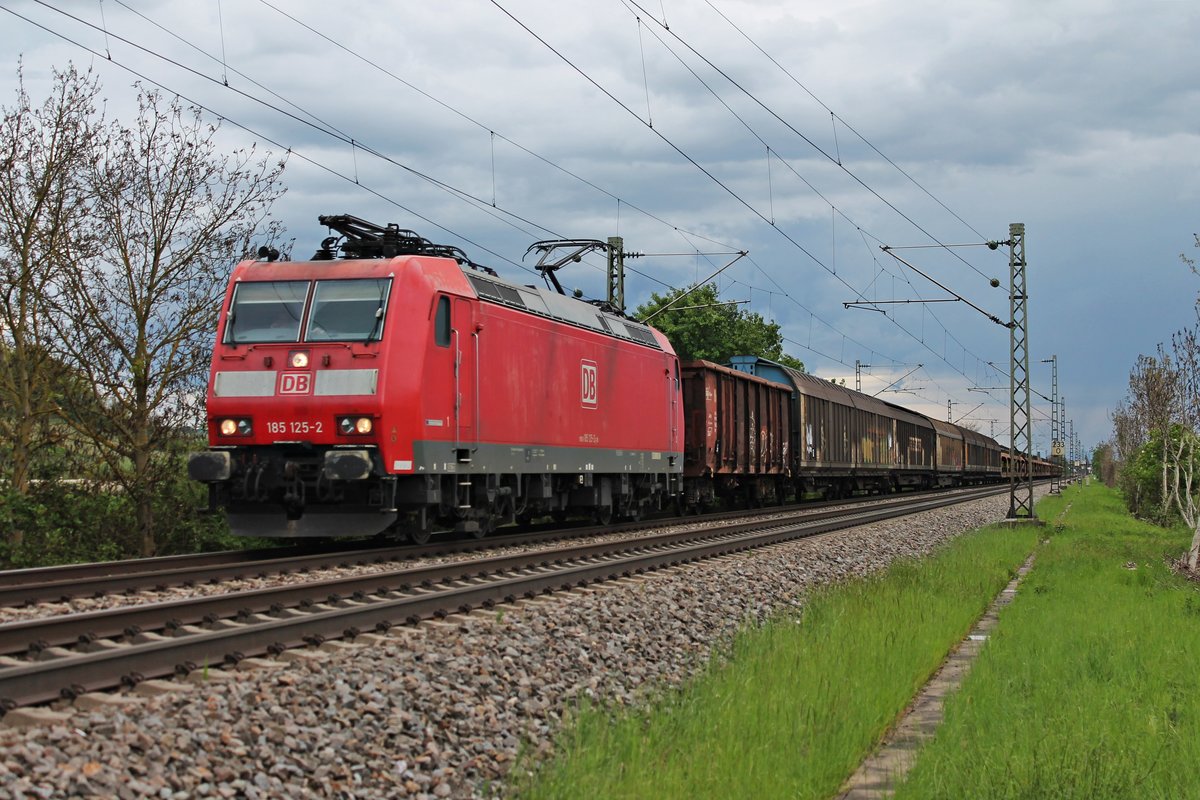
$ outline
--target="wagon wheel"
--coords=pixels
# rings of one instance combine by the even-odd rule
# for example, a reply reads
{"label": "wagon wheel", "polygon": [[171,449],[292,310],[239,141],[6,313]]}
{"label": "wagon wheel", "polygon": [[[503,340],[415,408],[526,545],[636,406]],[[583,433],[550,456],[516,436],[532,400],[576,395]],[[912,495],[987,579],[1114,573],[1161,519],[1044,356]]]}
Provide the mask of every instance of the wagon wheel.
{"label": "wagon wheel", "polygon": [[477,528],[471,532],[472,537],[476,539],[483,539],[495,530],[495,516],[487,515],[480,518]]}
{"label": "wagon wheel", "polygon": [[427,544],[430,540],[432,533],[432,526],[427,524],[410,528],[407,532],[408,539],[412,544],[419,545]]}

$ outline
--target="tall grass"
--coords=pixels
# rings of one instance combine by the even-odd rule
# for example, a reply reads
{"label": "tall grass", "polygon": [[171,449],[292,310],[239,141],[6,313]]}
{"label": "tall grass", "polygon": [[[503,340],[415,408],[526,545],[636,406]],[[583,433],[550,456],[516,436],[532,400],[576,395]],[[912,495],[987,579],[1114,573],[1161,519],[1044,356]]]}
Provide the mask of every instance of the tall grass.
{"label": "tall grass", "polygon": [[557,757],[516,787],[520,796],[531,798],[717,798],[740,797],[820,798],[834,793],[1008,580],[1035,544],[1036,533],[1026,530],[991,529],[962,537],[931,560],[898,562],[881,575],[817,591],[808,599],[801,616],[782,616],[762,627],[744,631],[708,669],[684,689],[668,693],[641,711],[617,711],[593,706],[580,708],[557,743]]}
{"label": "tall grass", "polygon": [[897,798],[1200,798],[1200,616],[1200,591],[1168,570],[1164,557],[1177,557],[1187,548],[1188,532],[1179,529],[1167,531],[1129,519],[1116,493],[1096,484],[1071,490],[1056,505],[1040,504],[1039,515],[1047,519],[1069,500],[1072,504],[1062,529],[1039,554],[1039,561],[959,692],[948,701],[946,720],[933,743],[925,749]]}

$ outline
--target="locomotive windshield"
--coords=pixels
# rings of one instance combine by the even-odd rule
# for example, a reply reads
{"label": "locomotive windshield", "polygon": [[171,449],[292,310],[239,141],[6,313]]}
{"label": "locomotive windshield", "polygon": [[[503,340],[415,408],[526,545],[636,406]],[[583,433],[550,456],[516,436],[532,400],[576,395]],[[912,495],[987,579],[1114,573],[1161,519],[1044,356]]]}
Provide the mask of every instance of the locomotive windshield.
{"label": "locomotive windshield", "polygon": [[240,282],[235,290],[226,330],[226,341],[232,343],[295,342],[299,339],[300,324],[310,285],[308,281],[281,281],[277,282]]}
{"label": "locomotive windshield", "polygon": [[299,343],[305,308],[309,306],[304,342],[352,341],[367,342],[381,338],[391,278],[326,280],[310,281],[243,282],[235,288],[225,339],[230,343]]}
{"label": "locomotive windshield", "polygon": [[338,341],[370,341],[379,339],[382,334],[387,299],[391,283],[390,279],[350,279],[346,280],[325,280],[317,281],[304,340],[311,342]]}

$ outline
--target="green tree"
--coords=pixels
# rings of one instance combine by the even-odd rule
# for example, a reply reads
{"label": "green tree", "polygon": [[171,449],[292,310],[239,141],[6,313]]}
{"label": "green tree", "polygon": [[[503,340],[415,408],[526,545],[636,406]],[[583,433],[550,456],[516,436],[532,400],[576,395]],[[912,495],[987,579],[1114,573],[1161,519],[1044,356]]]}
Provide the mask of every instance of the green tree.
{"label": "green tree", "polygon": [[[62,365],[54,356],[53,304],[61,291],[69,254],[78,238],[89,193],[84,178],[100,127],[93,109],[98,87],[95,78],[72,69],[54,73],[54,88],[42,105],[34,106],[25,90],[20,67],[16,103],[0,112],[0,476],[18,497],[27,494],[40,457],[62,441],[61,427],[54,424],[62,388]],[[9,544],[20,545],[25,526],[13,524],[6,529]]]}
{"label": "green tree", "polygon": [[707,284],[697,288],[689,287],[672,291],[666,295],[652,294],[650,300],[637,308],[633,316],[641,321],[653,317],[648,322],[670,339],[681,360],[706,360],[722,364],[735,355],[755,355],[773,360],[804,372],[803,362],[785,353],[780,325],[765,321],[759,314],[741,310],[735,305],[722,303],[714,286]]}
{"label": "green tree", "polygon": [[1166,522],[1168,512],[1161,479],[1164,458],[1163,435],[1160,430],[1153,430],[1148,435],[1148,439],[1134,451],[1123,465],[1121,476],[1121,486],[1129,511],[1136,516],[1161,524]]}

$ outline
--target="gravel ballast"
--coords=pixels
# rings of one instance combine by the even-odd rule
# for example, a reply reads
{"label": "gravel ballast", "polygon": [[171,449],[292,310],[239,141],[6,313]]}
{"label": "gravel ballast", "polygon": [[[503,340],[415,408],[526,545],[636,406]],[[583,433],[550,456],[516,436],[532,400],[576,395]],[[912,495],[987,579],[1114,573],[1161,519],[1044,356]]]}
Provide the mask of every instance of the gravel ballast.
{"label": "gravel ballast", "polygon": [[636,703],[647,691],[684,681],[743,624],[760,621],[786,604],[797,605],[805,588],[877,570],[897,557],[922,556],[961,533],[1004,518],[1007,495],[860,528],[817,541],[790,543],[443,621],[361,638],[353,647],[334,642],[321,654],[224,675],[214,670],[188,690],[132,699],[127,705],[80,710],[79,704],[55,709],[67,713],[61,722],[24,728],[0,726],[0,799],[75,796],[155,797],[176,800],[205,797],[292,798],[493,797],[503,793],[507,772],[520,751],[547,752],[564,712],[582,695],[620,704]]}

